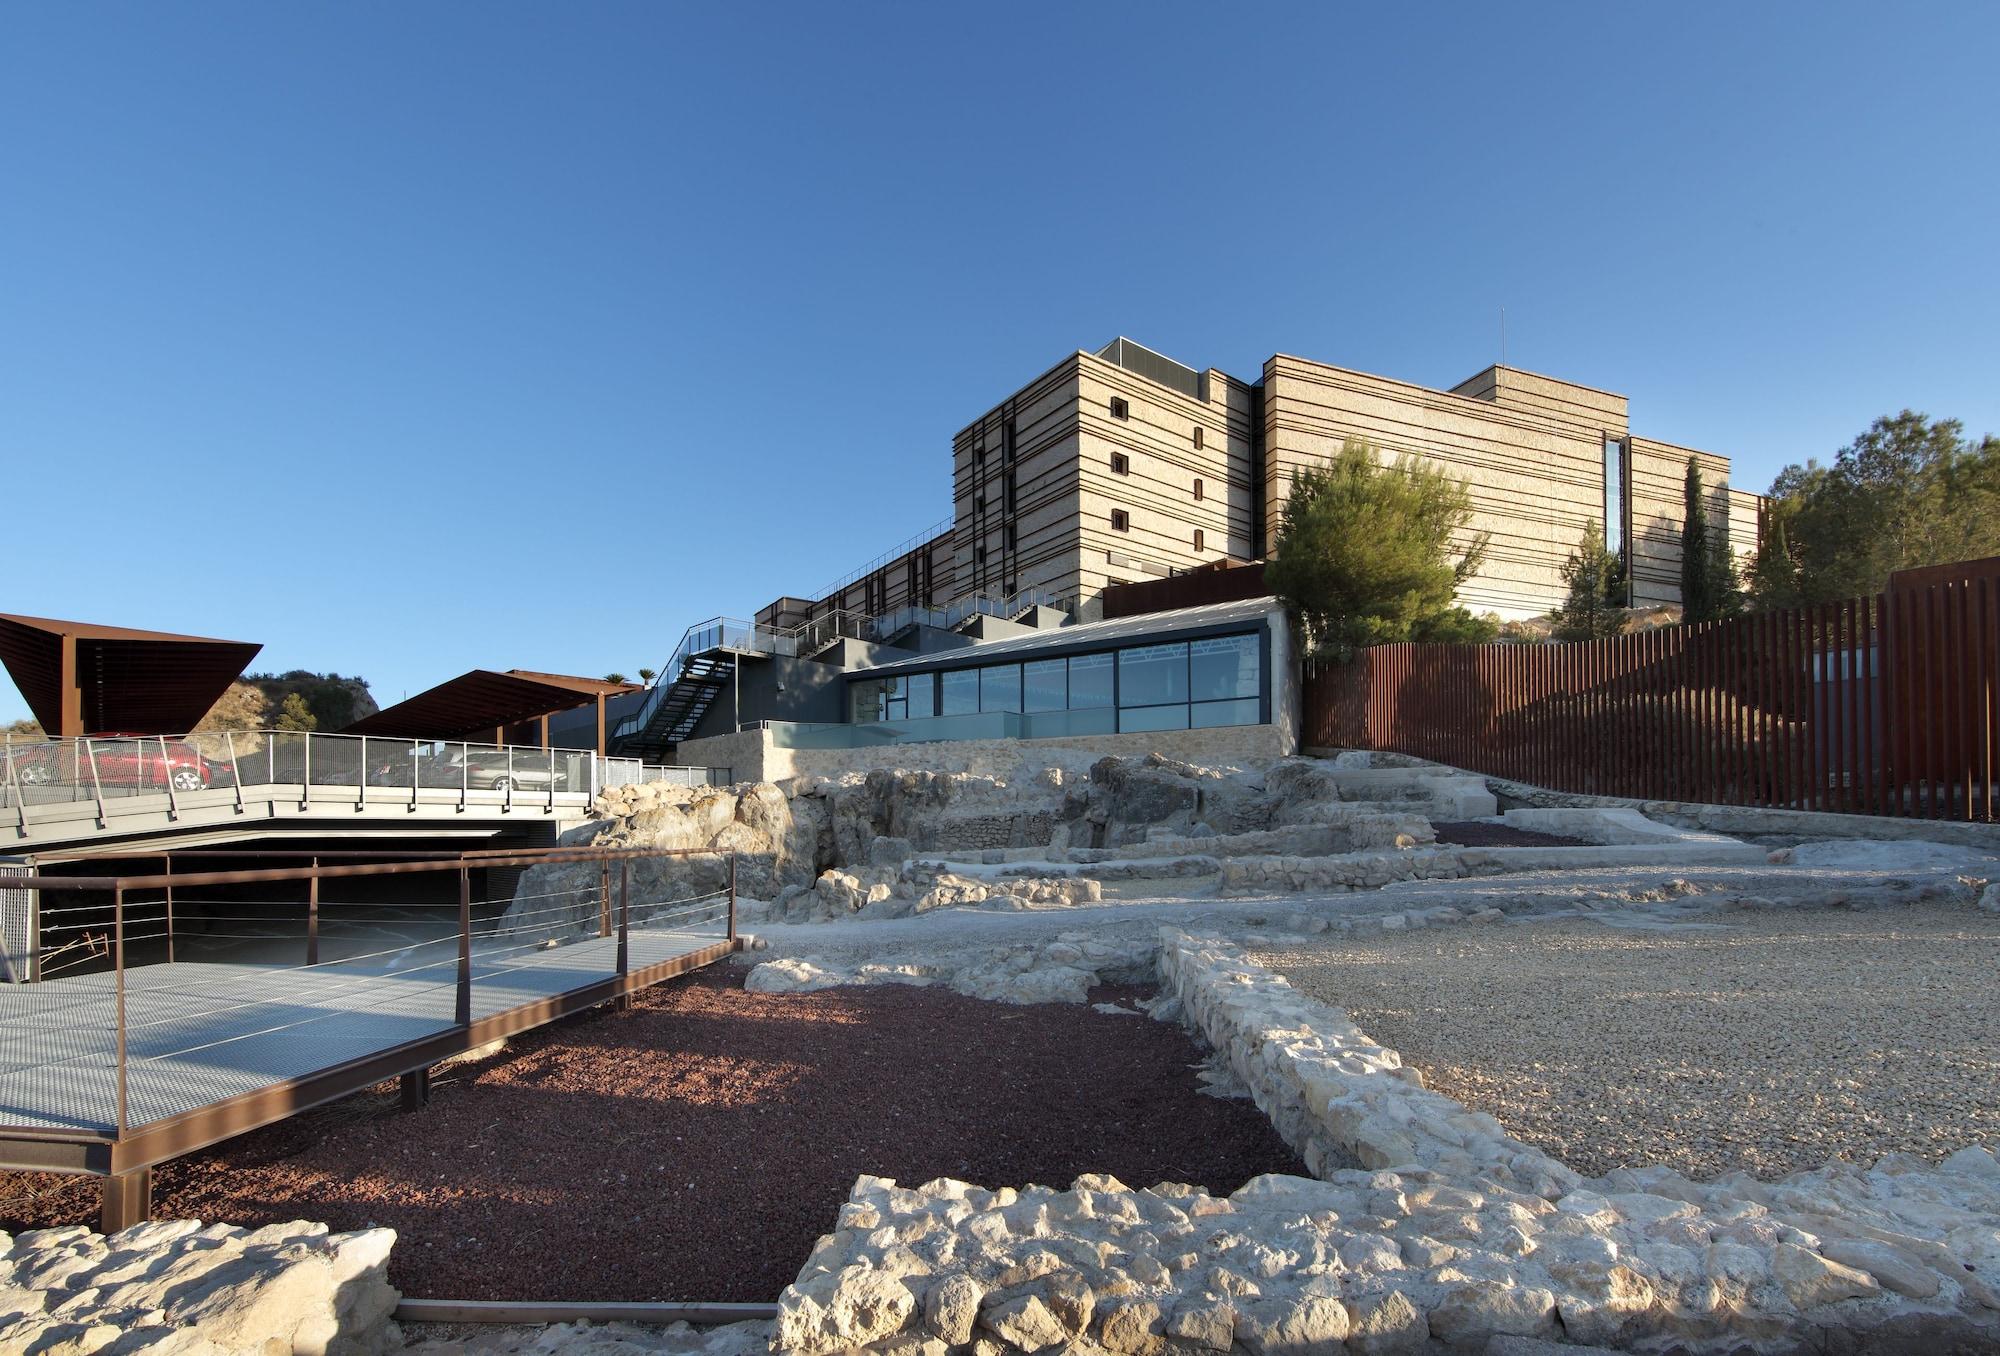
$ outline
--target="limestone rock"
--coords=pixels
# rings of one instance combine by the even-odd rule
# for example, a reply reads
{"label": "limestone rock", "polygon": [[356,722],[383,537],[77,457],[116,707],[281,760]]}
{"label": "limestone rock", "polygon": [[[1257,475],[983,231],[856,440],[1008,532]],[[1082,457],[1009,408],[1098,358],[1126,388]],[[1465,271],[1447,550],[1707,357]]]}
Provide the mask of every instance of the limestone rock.
{"label": "limestone rock", "polygon": [[1479,1343],[1494,1335],[1545,1336],[1556,1331],[1554,1294],[1546,1289],[1487,1280],[1468,1279],[1446,1286],[1429,1316],[1430,1335],[1444,1342],[1465,1345]]}
{"label": "limestone rock", "polygon": [[1050,1347],[1058,1347],[1067,1343],[1070,1335],[1039,1294],[1028,1293],[985,1307],[980,1314],[979,1324],[1012,1348],[1031,1353]]}
{"label": "limestone rock", "polygon": [[1778,1281],[1793,1304],[1802,1310],[1851,1298],[1868,1298],[1879,1293],[1880,1288],[1872,1276],[1793,1243],[1779,1243],[1772,1252],[1772,1269]]}
{"label": "limestone rock", "polygon": [[954,1273],[933,1284],[925,1300],[925,1323],[930,1332],[943,1341],[956,1346],[971,1342],[984,1289],[964,1273]]}

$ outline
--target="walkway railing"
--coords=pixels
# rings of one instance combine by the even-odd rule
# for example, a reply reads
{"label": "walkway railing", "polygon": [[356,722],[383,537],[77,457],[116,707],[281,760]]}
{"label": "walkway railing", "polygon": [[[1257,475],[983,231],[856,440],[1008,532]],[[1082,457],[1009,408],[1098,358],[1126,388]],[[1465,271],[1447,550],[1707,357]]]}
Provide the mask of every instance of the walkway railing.
{"label": "walkway railing", "polygon": [[696,786],[715,783],[715,768],[653,768],[632,760],[601,760],[587,750],[274,730],[207,732],[177,736],[94,736],[74,739],[0,740],[0,804],[23,834],[34,825],[36,807],[91,804],[101,825],[119,802],[141,797],[165,798],[170,813],[178,813],[182,800],[214,792],[232,793],[235,803],[268,798],[270,788],[297,788],[302,804],[312,801],[314,788],[343,789],[342,804],[497,804],[503,808],[588,804],[602,786],[663,779]]}
{"label": "walkway railing", "polygon": [[[22,874],[5,883],[40,899],[30,953],[0,955],[0,966],[40,979],[0,989],[0,1167],[100,1173],[127,1181],[106,1193],[106,1225],[144,1217],[145,1171],[152,1164],[392,1077],[405,1076],[405,1104],[422,1101],[424,1071],[446,1057],[630,993],[719,958],[736,946],[736,858],[720,854],[628,849],[562,848],[449,855],[321,854],[306,865],[93,877]],[[346,925],[335,942],[325,933],[326,883],[429,874],[456,882],[456,925],[423,938]],[[293,942],[253,933],[266,951],[297,944],[293,958],[249,964],[190,957],[192,941],[230,940],[231,931],[279,917],[297,924]],[[475,924],[475,874],[560,866],[496,916]],[[634,872],[635,862],[699,858],[677,872]],[[267,896],[290,887],[306,898],[274,901]],[[202,933],[188,931],[196,912],[205,920]],[[253,888],[254,903],[226,892]],[[135,964],[141,950],[161,959]]]}

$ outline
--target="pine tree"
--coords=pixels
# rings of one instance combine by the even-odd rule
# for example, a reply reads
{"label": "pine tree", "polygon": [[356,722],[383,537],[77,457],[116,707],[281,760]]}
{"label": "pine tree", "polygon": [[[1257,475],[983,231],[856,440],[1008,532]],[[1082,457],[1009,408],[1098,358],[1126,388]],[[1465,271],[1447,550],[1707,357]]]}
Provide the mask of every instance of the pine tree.
{"label": "pine tree", "polygon": [[1566,642],[1585,641],[1619,635],[1623,628],[1623,564],[1606,546],[1600,526],[1595,520],[1588,523],[1582,540],[1561,571],[1568,591],[1564,603],[1553,613],[1553,639]]}
{"label": "pine tree", "polygon": [[1340,659],[1365,646],[1407,640],[1491,640],[1498,623],[1472,614],[1455,603],[1456,590],[1482,562],[1488,537],[1465,533],[1473,513],[1466,485],[1416,458],[1401,457],[1383,466],[1365,443],[1350,439],[1330,464],[1303,470],[1294,481],[1265,578],[1302,627],[1309,648]]}

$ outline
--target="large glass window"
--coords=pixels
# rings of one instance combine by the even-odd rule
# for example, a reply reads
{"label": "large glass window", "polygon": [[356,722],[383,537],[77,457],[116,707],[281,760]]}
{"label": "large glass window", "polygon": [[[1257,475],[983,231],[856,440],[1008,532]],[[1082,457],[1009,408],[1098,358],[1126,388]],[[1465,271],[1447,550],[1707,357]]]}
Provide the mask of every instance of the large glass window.
{"label": "large glass window", "polygon": [[[936,717],[1026,714],[1034,718],[1007,729],[1033,737],[1102,732],[1165,730],[1257,723],[1261,716],[1264,680],[1261,633],[1129,647],[1121,650],[951,670],[936,674],[857,680],[849,685],[849,719],[853,724],[922,722]],[[963,733],[938,737],[998,737],[998,733],[982,735]]]}
{"label": "large glass window", "polygon": [[1189,728],[1189,708],[1185,703],[1162,706],[1135,708],[1121,707],[1118,712],[1118,728],[1120,732],[1172,730]]}
{"label": "large glass window", "polygon": [[1118,651],[1118,703],[1121,708],[1182,703],[1188,701],[1188,644],[1181,642],[1128,648]]}
{"label": "large glass window", "polygon": [[1606,549],[1613,557],[1621,557],[1625,548],[1625,532],[1627,493],[1625,441],[1607,436],[1604,441],[1604,491],[1603,526]]}
{"label": "large glass window", "polygon": [[1114,656],[1108,653],[1071,656],[1069,660],[1069,708],[1073,710],[1111,707],[1114,702]]}
{"label": "large glass window", "polygon": [[1028,712],[1063,711],[1068,705],[1067,682],[1067,660],[1059,659],[1032,661],[1024,665],[1023,709]]}
{"label": "large glass window", "polygon": [[939,714],[945,716],[976,713],[979,708],[979,671],[975,669],[946,671],[941,675],[940,688]]}
{"label": "large glass window", "polygon": [[1237,635],[1196,640],[1190,643],[1191,697],[1195,702],[1260,696],[1260,637],[1256,635]]}
{"label": "large glass window", "polygon": [[979,709],[984,712],[1019,712],[1021,708],[1021,693],[1022,674],[1020,664],[1004,664],[984,667],[979,670]]}
{"label": "large glass window", "polygon": [[1190,725],[1194,728],[1203,728],[1258,724],[1260,714],[1260,700],[1254,697],[1230,700],[1193,703],[1190,708]]}

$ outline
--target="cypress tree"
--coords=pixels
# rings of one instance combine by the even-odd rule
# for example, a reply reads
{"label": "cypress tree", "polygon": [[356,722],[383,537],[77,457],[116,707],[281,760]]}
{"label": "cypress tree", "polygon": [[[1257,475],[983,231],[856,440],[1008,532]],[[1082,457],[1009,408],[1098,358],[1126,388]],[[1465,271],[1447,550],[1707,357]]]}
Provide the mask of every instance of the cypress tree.
{"label": "cypress tree", "polygon": [[1714,577],[1701,473],[1693,456],[1687,461],[1684,485],[1684,521],[1681,537],[1681,587],[1684,622],[1691,623],[1708,620],[1714,615],[1717,600],[1710,595]]}

